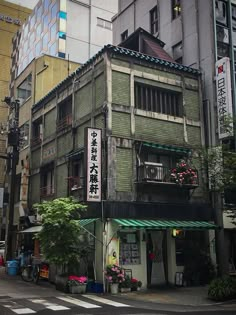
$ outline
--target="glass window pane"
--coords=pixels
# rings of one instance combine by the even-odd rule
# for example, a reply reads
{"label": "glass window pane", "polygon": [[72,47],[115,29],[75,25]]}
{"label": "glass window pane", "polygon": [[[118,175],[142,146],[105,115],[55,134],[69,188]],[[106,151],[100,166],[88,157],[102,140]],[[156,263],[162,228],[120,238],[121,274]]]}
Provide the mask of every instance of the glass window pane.
{"label": "glass window pane", "polygon": [[51,27],[50,34],[51,32],[50,36],[50,40],[52,41],[56,39],[57,29],[57,23],[54,23]]}

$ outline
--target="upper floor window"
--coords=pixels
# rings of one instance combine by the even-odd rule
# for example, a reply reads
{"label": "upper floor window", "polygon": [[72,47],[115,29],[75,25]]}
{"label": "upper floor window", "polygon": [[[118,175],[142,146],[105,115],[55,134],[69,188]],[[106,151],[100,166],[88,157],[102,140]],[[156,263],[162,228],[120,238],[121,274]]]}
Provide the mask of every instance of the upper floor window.
{"label": "upper floor window", "polygon": [[20,129],[20,141],[19,145],[20,149],[22,149],[26,147],[29,143],[29,122],[27,122],[21,126]]}
{"label": "upper floor window", "polygon": [[121,40],[122,42],[127,39],[128,35],[128,29],[124,31],[121,35]]}
{"label": "upper floor window", "polygon": [[102,27],[104,28],[108,28],[106,29],[112,30],[112,23],[109,21],[101,18],[97,18],[97,25]]}
{"label": "upper floor window", "polygon": [[180,0],[173,0],[171,1],[172,9],[172,19],[174,19],[181,15],[181,9]]}
{"label": "upper floor window", "polygon": [[227,26],[227,6],[226,2],[220,0],[216,0],[215,3],[215,8],[216,22],[224,25]]}
{"label": "upper floor window", "polygon": [[29,74],[25,80],[17,87],[17,98],[20,100],[20,104],[24,103],[31,95],[32,93],[32,74]]}
{"label": "upper floor window", "polygon": [[175,92],[158,88],[158,87],[146,85],[138,83],[135,83],[135,107],[139,109],[160,113],[173,116],[182,117],[183,113],[182,112],[181,97],[180,93]]}
{"label": "upper floor window", "polygon": [[150,31],[152,35],[156,35],[156,34],[158,31],[158,10],[156,5],[150,12]]}

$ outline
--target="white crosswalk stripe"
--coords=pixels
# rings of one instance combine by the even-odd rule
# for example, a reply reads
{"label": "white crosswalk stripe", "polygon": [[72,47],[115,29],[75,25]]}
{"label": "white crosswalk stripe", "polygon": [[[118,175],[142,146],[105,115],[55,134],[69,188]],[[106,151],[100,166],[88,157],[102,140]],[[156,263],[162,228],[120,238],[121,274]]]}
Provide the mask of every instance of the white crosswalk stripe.
{"label": "white crosswalk stripe", "polygon": [[109,305],[116,307],[130,307],[130,305],[125,304],[113,301],[108,299],[102,298],[98,296],[92,295],[84,295],[82,296],[93,300],[104,304]]}
{"label": "white crosswalk stripe", "polygon": [[59,296],[61,297],[58,297],[56,298],[72,304],[85,308],[100,308],[101,306],[93,304],[80,300],[76,298],[73,298],[69,296],[63,297]]}
{"label": "white crosswalk stripe", "polygon": [[42,304],[43,305],[48,309],[56,311],[63,310],[69,310],[70,308],[56,304],[56,303],[47,302],[46,300],[42,299],[30,299],[29,301],[33,302],[34,303]]}
{"label": "white crosswalk stripe", "polygon": [[[17,314],[31,314],[36,313],[35,311],[29,308],[26,308],[22,306],[22,308],[20,305],[16,306],[12,305],[2,305],[5,307],[11,309],[11,311]],[[16,307],[18,308],[13,308]]]}

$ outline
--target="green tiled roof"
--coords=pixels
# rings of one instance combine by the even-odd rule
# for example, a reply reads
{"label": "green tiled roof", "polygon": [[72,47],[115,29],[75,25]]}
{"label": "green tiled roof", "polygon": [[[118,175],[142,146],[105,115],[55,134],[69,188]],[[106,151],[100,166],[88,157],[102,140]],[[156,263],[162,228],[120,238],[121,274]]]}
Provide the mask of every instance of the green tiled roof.
{"label": "green tiled roof", "polygon": [[150,56],[142,53],[118,46],[114,46],[109,44],[103,47],[99,52],[89,59],[86,63],[82,65],[70,75],[62,81],[33,106],[32,111],[36,110],[42,103],[45,100],[54,94],[55,94],[58,89],[65,84],[67,84],[77,75],[78,75],[91,64],[99,57],[105,52],[110,52],[108,53],[114,54],[121,55],[133,58],[137,60],[141,60],[154,65],[161,65],[169,68],[174,70],[178,70],[182,72],[189,73],[196,75],[200,74],[200,70],[196,69],[176,63],[167,61],[162,59]]}
{"label": "green tiled roof", "polygon": [[114,221],[124,228],[146,229],[166,230],[164,229],[179,229],[198,230],[211,229],[215,229],[218,227],[212,223],[211,223],[204,221],[186,221],[164,220],[147,220],[125,219],[113,219]]}
{"label": "green tiled roof", "polygon": [[164,150],[175,152],[182,153],[189,153],[191,150],[187,148],[183,148],[169,145],[165,145],[153,143],[143,142],[143,146],[150,147],[155,149]]}

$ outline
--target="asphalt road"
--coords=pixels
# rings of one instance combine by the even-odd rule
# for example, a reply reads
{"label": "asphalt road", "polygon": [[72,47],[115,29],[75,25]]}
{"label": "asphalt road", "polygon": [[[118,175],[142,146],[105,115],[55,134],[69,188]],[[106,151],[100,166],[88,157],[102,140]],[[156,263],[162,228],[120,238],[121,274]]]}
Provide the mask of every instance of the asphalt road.
{"label": "asphalt road", "polygon": [[103,297],[99,296],[86,294],[86,295],[75,296],[69,295],[57,295],[50,297],[15,299],[2,296],[0,300],[0,315],[26,314],[45,315],[97,315],[95,314],[101,315],[105,314],[110,315],[129,315],[133,314],[146,315],[164,315],[183,314],[206,315],[210,314],[219,315],[225,314],[232,315],[236,315],[234,305],[232,309],[225,309],[219,306],[219,310],[214,309],[214,310],[203,309],[200,311],[196,308],[190,310],[178,308],[173,308],[172,312],[168,310],[163,310],[161,305],[145,302],[139,304],[138,302],[120,298],[116,298],[109,296]]}

